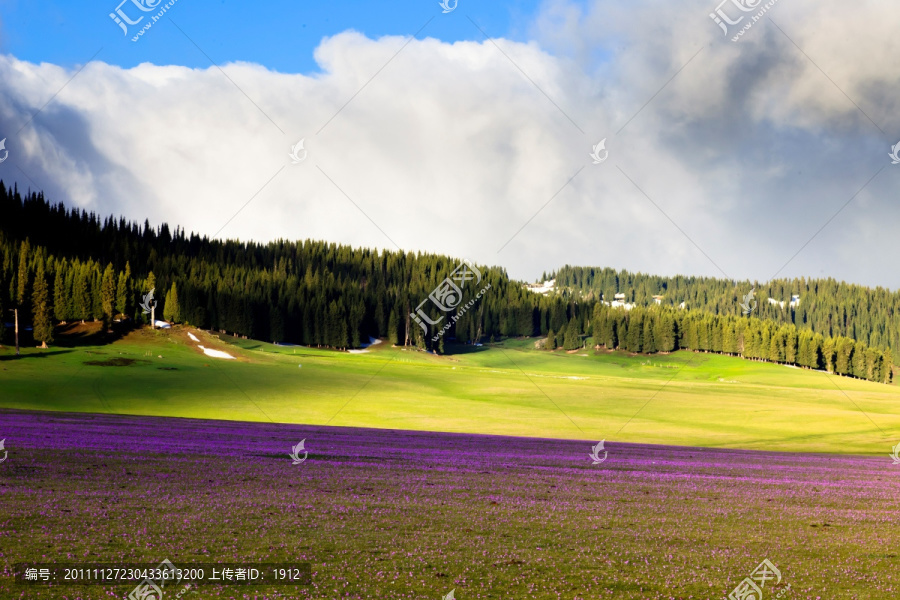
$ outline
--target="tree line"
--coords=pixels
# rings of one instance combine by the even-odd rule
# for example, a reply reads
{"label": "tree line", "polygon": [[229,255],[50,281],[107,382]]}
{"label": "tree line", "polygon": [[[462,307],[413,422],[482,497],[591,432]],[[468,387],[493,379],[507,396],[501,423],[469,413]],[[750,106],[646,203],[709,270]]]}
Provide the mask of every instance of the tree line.
{"label": "tree line", "polygon": [[490,290],[437,341],[410,318],[419,309],[441,328],[450,317],[428,298],[459,263],[450,257],[423,253],[380,251],[310,240],[261,243],[214,240],[163,224],[157,227],[106,217],[48,202],[40,193],[21,194],[15,186],[7,188],[0,181],[0,308],[18,308],[25,323],[34,321],[36,340],[51,342],[53,321],[87,320],[148,322],[140,304],[144,296],[154,287],[158,318],[268,341],[343,348],[358,347],[373,337],[385,337],[393,343],[443,352],[446,339],[468,342],[511,335],[533,335],[539,318],[539,299],[510,279],[502,268],[479,266],[481,281],[460,282],[463,297],[473,299],[481,288],[490,284]]}
{"label": "tree line", "polygon": [[668,352],[679,349],[722,354],[819,370],[889,384],[892,379],[892,354],[890,350],[881,350],[847,337],[829,337],[789,324],[779,324],[773,321],[735,315],[717,315],[697,310],[681,310],[663,306],[636,307],[628,311],[620,307],[613,308],[598,302],[594,307],[591,323],[592,340],[595,345],[638,353]]}
{"label": "tree line", "polygon": [[[623,288],[631,301],[649,303],[661,286],[648,276],[567,267],[556,274],[561,294],[532,294],[499,267],[475,266],[481,277],[458,282],[458,295],[446,283],[460,262],[442,255],[358,248],[312,240],[260,243],[208,239],[165,224],[153,227],[49,203],[40,193],[22,194],[0,182],[0,311],[18,308],[21,322],[33,324],[35,340],[51,344],[55,323],[97,319],[108,329],[116,320],[134,324],[150,320],[141,305],[149,291],[155,288],[156,318],[273,342],[344,348],[359,347],[371,337],[442,353],[446,342],[472,343],[516,336],[546,335],[548,347],[579,348],[590,335],[599,345],[639,352],[665,352],[680,348],[724,353],[832,371],[879,381],[888,380],[891,362],[887,349],[771,318],[761,309],[760,319],[745,319],[708,299],[727,296],[723,281],[684,279],[666,297],[669,303],[682,296],[706,309],[683,311],[664,306],[615,312],[599,300],[598,289],[611,296]],[[439,305],[477,298],[479,289],[491,287],[440,336],[432,335],[452,319]],[[436,325],[423,329],[411,315]],[[705,293],[709,296],[705,304],[696,300]],[[616,287],[608,288],[613,273]]]}
{"label": "tree line", "polygon": [[[678,276],[664,277],[607,268],[565,266],[556,272],[544,275],[545,280],[556,278],[556,288],[563,297],[611,300],[616,293],[624,293],[626,302],[647,306],[655,302],[653,296],[662,296],[659,301],[665,306],[676,307],[684,303],[685,307],[719,315],[741,316],[744,295],[755,289],[753,316],[763,320],[810,330],[825,337],[846,337],[883,350],[900,348],[900,291],[893,291],[880,287],[873,288],[841,282],[831,279],[776,279],[764,284],[747,281],[738,282],[719,278]],[[799,296],[799,303],[791,307],[792,296]],[[779,304],[769,303],[768,298],[776,300]]]}

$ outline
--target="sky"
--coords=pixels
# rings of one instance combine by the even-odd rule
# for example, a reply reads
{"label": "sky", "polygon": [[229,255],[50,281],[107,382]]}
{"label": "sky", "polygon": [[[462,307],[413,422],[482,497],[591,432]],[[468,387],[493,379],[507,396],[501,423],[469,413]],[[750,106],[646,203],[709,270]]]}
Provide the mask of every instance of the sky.
{"label": "sky", "polygon": [[900,271],[892,268],[900,222],[900,166],[889,156],[900,140],[899,6],[873,0],[802,2],[795,0],[675,0],[671,2],[591,0],[369,2],[158,0],[44,2],[0,1],[0,180],[89,211],[180,226],[210,237],[248,239],[321,239],[358,246],[441,253],[506,268],[512,277],[532,281],[564,264],[609,267],[662,275],[703,275],[764,282],[776,277],[830,277],[866,285],[900,289]]}

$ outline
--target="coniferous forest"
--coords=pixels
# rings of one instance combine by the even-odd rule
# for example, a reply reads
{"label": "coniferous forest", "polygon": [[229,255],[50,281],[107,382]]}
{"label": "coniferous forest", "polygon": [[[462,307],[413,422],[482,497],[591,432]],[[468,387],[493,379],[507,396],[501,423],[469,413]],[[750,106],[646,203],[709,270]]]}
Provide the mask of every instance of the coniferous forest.
{"label": "coniferous forest", "polygon": [[[683,301],[687,309],[695,309],[719,315],[741,315],[744,296],[754,288],[756,305],[752,315],[762,319],[813,331],[827,337],[848,337],[881,349],[900,349],[900,293],[879,287],[873,288],[828,279],[775,279],[763,284],[756,282],[735,282],[723,279],[681,276],[665,277],[605,268],[567,266],[544,278],[556,277],[556,286],[563,294],[589,299],[604,295],[609,300],[616,293],[624,293],[624,301],[644,306],[654,303],[653,297],[658,295],[663,306],[678,307]],[[800,301],[792,307],[789,302],[796,296]]]}
{"label": "coniferous forest", "polygon": [[[757,288],[760,303],[753,317],[741,316],[740,302],[744,289],[727,280],[686,277],[663,278],[606,269],[566,267],[556,273],[558,293],[542,295],[528,291],[501,268],[478,266],[482,279],[469,281],[463,289],[464,299],[473,299],[487,284],[491,288],[454,322],[427,298],[460,262],[455,258],[431,254],[360,249],[318,241],[276,241],[265,243],[211,240],[165,224],[155,227],[52,204],[40,194],[24,194],[0,184],[0,340],[6,340],[2,321],[9,321],[9,309],[18,309],[20,323],[32,324],[34,341],[53,344],[55,324],[76,321],[102,321],[105,329],[149,322],[139,303],[151,289],[155,289],[156,318],[268,341],[345,349],[365,344],[371,336],[440,353],[448,352],[444,342],[471,343],[513,336],[547,336],[545,347],[572,350],[590,344],[648,354],[682,349],[722,353],[828,371],[878,382],[892,381],[891,345],[899,343],[896,316],[900,294],[825,280],[779,280]],[[425,331],[409,316],[421,305],[429,320],[452,324],[444,337]],[[620,293],[638,305],[630,311],[610,307],[599,300]],[[771,305],[764,298],[790,299],[792,293],[801,295],[799,307]],[[663,296],[658,307],[652,296]]]}

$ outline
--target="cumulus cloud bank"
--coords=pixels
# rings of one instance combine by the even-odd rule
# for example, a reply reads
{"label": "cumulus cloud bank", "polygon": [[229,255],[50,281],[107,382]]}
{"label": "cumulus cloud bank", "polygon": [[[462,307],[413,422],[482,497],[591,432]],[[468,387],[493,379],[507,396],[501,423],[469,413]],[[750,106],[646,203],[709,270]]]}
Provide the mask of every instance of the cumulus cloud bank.
{"label": "cumulus cloud bank", "polygon": [[[773,275],[831,276],[867,284],[900,287],[900,275],[884,270],[900,217],[895,198],[900,171],[886,155],[900,137],[900,80],[893,65],[899,52],[900,9],[869,0],[852,4],[828,0],[809,7],[782,0],[735,44],[707,16],[717,6],[709,2],[598,1],[586,5],[548,1],[535,19],[529,43],[504,40],[446,43],[434,39],[368,38],[351,30],[323,40],[315,54],[321,74],[283,74],[246,62],[201,69],[143,64],[130,70],[95,61],[76,71],[0,55],[0,136],[6,136],[11,159],[0,166],[3,180],[43,189],[49,198],[99,212],[179,225],[202,234],[244,239],[315,238],[356,245],[439,252],[505,266],[512,276],[530,279],[563,264],[600,265],[664,274],[680,273],[766,280]],[[610,158],[596,166],[589,156],[591,146],[605,138]],[[308,156],[294,165],[287,153],[302,138]],[[827,226],[782,270],[778,271],[831,219]]]}

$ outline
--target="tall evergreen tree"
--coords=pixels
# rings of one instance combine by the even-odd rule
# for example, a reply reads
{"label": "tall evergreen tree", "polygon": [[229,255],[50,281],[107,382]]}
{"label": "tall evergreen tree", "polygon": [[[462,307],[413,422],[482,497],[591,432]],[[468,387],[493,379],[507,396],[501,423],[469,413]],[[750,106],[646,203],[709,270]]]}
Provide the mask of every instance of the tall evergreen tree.
{"label": "tall evergreen tree", "polygon": [[37,259],[32,298],[33,334],[34,339],[41,342],[44,349],[53,341],[52,308],[48,283],[46,278],[43,259]]}
{"label": "tall evergreen tree", "polygon": [[131,314],[130,305],[130,300],[131,296],[130,283],[131,276],[130,269],[130,265],[126,263],[125,271],[119,273],[116,289],[116,310],[121,314],[127,316]]}
{"label": "tall evergreen tree", "polygon": [[564,350],[574,350],[581,347],[580,338],[578,331],[578,327],[576,319],[573,317],[569,322],[565,329],[564,344]]}
{"label": "tall evergreen tree", "polygon": [[26,301],[28,297],[29,281],[29,274],[28,263],[30,252],[30,245],[27,239],[20,244],[18,264],[16,302],[20,308],[25,307]]}
{"label": "tall evergreen tree", "polygon": [[54,309],[54,316],[56,320],[61,322],[65,321],[69,318],[68,313],[68,300],[63,265],[58,263],[54,279],[53,305]]}
{"label": "tall evergreen tree", "polygon": [[111,325],[115,314],[116,292],[116,279],[112,263],[108,264],[103,273],[101,283],[101,296],[102,316],[104,327],[108,329]]}
{"label": "tall evergreen tree", "polygon": [[164,301],[163,312],[164,320],[172,322],[180,322],[181,320],[179,298],[177,287],[177,284],[173,282],[168,292],[166,293]]}

